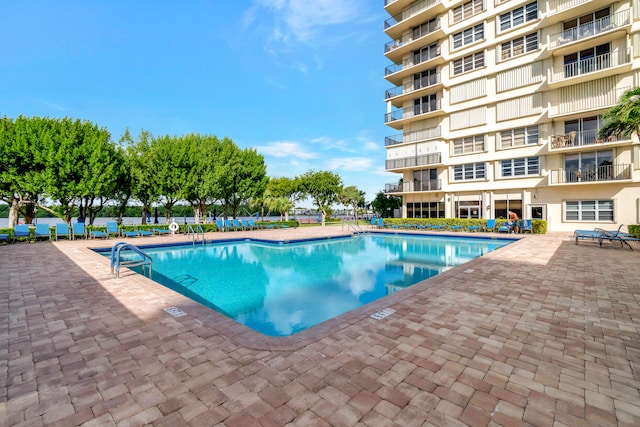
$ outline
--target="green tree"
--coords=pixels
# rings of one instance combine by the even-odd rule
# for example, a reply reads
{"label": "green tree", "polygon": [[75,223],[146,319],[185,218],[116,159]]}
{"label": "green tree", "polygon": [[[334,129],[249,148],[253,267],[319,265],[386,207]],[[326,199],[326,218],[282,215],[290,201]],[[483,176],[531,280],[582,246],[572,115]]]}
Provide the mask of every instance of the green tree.
{"label": "green tree", "polygon": [[324,227],[328,210],[332,204],[337,203],[342,192],[342,181],[339,175],[328,171],[309,171],[298,178],[300,185],[301,193],[312,198],[314,203],[321,215],[322,226]]}
{"label": "green tree", "polygon": [[350,207],[354,210],[355,220],[358,221],[358,208],[364,208],[365,204],[365,195],[364,191],[359,190],[356,186],[349,186],[344,188],[340,196],[340,202],[344,205]]}
{"label": "green tree", "polygon": [[[296,202],[300,199],[300,181],[296,178],[281,177],[277,178],[272,178],[268,180],[267,189],[271,198],[284,198],[289,202],[288,207],[284,212],[285,220],[288,220],[288,214],[290,209],[294,207]],[[274,208],[270,206],[270,210]]]}
{"label": "green tree", "polygon": [[188,147],[187,152],[189,168],[185,170],[183,191],[184,197],[191,205],[194,211],[196,223],[199,223],[201,216],[206,223],[206,213],[208,209],[215,201],[214,195],[215,189],[215,171],[217,167],[216,160],[221,147],[221,143],[216,136],[202,136],[198,134],[191,134],[179,139],[181,143]]}
{"label": "green tree", "polygon": [[375,199],[371,202],[371,206],[373,210],[378,216],[388,218],[393,216],[393,211],[401,207],[402,205],[402,198],[395,196],[391,196],[385,195],[383,191],[379,191],[376,195]]}
{"label": "green tree", "polygon": [[[160,196],[159,180],[155,170],[154,157],[152,153],[152,145],[153,135],[147,131],[142,130],[137,141],[133,141],[127,131],[120,141],[128,143],[125,149],[125,164],[129,169],[131,177],[131,196],[139,201],[142,205],[142,209],[141,216],[143,224],[146,224],[146,218],[150,215],[152,204],[158,200]],[[122,208],[120,215],[124,213],[125,204]],[[120,199],[124,203],[124,196]]]}
{"label": "green tree", "polygon": [[635,87],[625,92],[620,98],[618,104],[606,112],[603,116],[603,124],[599,131],[599,138],[605,138],[612,136],[619,136],[630,137],[634,133],[640,137],[640,87]]}
{"label": "green tree", "polygon": [[[151,142],[151,151],[150,151],[152,170],[155,175],[157,188],[160,195],[160,203],[164,206],[166,221],[168,223],[172,215],[173,206],[179,201],[184,199],[184,193],[190,166],[189,158],[188,147],[181,143],[181,138],[166,136],[153,138]],[[151,212],[142,212],[145,216]]]}

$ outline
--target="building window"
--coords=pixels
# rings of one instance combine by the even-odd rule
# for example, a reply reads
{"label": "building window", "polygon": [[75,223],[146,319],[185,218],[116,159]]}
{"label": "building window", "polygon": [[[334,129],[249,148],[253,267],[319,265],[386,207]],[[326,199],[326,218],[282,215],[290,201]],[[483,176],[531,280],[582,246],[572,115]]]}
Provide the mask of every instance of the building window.
{"label": "building window", "polygon": [[438,108],[438,100],[436,94],[430,94],[414,100],[414,115],[418,115],[430,112],[436,111]]}
{"label": "building window", "polygon": [[565,201],[565,221],[613,221],[614,217],[613,200],[578,200],[576,201]]}
{"label": "building window", "polygon": [[416,90],[436,84],[438,81],[438,77],[437,68],[433,68],[419,73],[415,73],[413,77],[413,89]]}
{"label": "building window", "polygon": [[599,150],[565,155],[565,176],[566,182],[581,182],[604,181],[611,180],[615,177],[613,161],[614,157],[613,150]]}
{"label": "building window", "polygon": [[502,177],[515,177],[522,176],[539,175],[540,171],[540,166],[539,157],[528,157],[526,158],[521,158],[502,160],[501,165]]}
{"label": "building window", "polygon": [[585,33],[585,35],[589,34],[593,34],[594,24],[598,21],[606,18],[610,16],[610,9],[611,8],[607,7],[599,10],[565,22],[564,21],[563,28],[565,31],[565,35],[569,36],[573,41],[572,35],[572,31],[574,31],[580,27],[581,32]]}
{"label": "building window", "polygon": [[464,30],[460,32],[453,35],[453,48],[459,48],[465,46],[484,39],[484,26],[482,23],[472,27]]}
{"label": "building window", "polygon": [[454,61],[453,64],[453,74],[456,75],[471,71],[479,68],[484,67],[484,52],[479,52]]}
{"label": "building window", "polygon": [[481,179],[485,179],[485,165],[482,161],[477,163],[472,163],[454,166],[454,181],[461,181]]}
{"label": "building window", "polygon": [[484,11],[482,0],[472,0],[467,2],[460,6],[453,9],[453,23],[460,22]]}
{"label": "building window", "polygon": [[444,218],[445,216],[444,202],[418,202],[414,203],[407,203],[407,218]]}
{"label": "building window", "polygon": [[413,51],[413,65],[416,65],[434,58],[440,55],[439,47],[437,43],[432,44],[421,48],[421,49]]}
{"label": "building window", "polygon": [[484,151],[485,135],[476,135],[472,136],[453,140],[453,154],[457,155],[475,153]]}
{"label": "building window", "polygon": [[531,126],[529,127],[519,128],[503,131],[500,134],[500,148],[507,148],[520,147],[526,145],[533,145],[538,144],[539,136],[539,131],[538,126]]}
{"label": "building window", "polygon": [[602,116],[598,115],[599,116],[594,116],[565,121],[564,128],[565,135],[569,135],[575,132],[575,136],[573,138],[573,145],[576,146],[590,145],[596,143],[598,136],[598,132],[602,124]]}
{"label": "building window", "polygon": [[514,39],[501,45],[501,59],[504,60],[528,53],[538,50],[538,33],[536,32],[525,36]]}
{"label": "building window", "polygon": [[500,16],[500,30],[504,31],[533,20],[537,19],[538,13],[537,2],[533,2],[515,9]]}
{"label": "building window", "polygon": [[412,31],[412,40],[416,40],[438,29],[439,27],[438,18],[436,17],[420,25],[413,28]]}
{"label": "building window", "polygon": [[564,76],[567,78],[592,72],[609,68],[611,66],[610,43],[606,43],[598,46],[593,47],[574,53],[564,56]]}

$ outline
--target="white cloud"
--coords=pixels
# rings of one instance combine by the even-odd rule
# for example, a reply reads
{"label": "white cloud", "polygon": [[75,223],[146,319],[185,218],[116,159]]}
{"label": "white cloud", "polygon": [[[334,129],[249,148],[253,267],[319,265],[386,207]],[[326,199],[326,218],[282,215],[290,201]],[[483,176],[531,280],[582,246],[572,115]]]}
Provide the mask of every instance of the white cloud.
{"label": "white cloud", "polygon": [[374,163],[372,158],[366,157],[347,157],[345,158],[335,158],[327,160],[327,166],[329,170],[359,171],[368,171],[374,168]]}
{"label": "white cloud", "polygon": [[280,141],[278,142],[274,142],[267,145],[253,147],[260,153],[269,156],[280,158],[310,159],[314,159],[319,157],[317,153],[312,152],[307,148],[303,147],[299,142]]}

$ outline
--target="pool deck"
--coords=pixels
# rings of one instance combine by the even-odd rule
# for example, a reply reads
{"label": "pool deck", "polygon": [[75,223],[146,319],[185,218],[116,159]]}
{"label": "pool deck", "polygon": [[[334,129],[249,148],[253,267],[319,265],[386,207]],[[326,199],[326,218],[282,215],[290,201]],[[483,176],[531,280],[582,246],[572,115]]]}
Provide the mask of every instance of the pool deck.
{"label": "pool deck", "polygon": [[[527,236],[515,243],[428,280],[291,337],[270,338],[251,331],[213,311],[131,272],[125,272],[119,280],[111,277],[108,260],[87,248],[113,245],[119,239],[0,244],[0,362],[1,374],[0,426],[225,426],[229,427],[274,426],[639,426],[640,420],[640,252],[614,244],[581,241],[577,246],[569,233]],[[206,234],[208,239],[247,237],[286,240],[343,234],[340,226]],[[136,245],[185,241],[184,235],[128,239]],[[386,308],[396,311],[379,320],[370,316]],[[164,309],[176,306],[187,314],[176,318]]]}

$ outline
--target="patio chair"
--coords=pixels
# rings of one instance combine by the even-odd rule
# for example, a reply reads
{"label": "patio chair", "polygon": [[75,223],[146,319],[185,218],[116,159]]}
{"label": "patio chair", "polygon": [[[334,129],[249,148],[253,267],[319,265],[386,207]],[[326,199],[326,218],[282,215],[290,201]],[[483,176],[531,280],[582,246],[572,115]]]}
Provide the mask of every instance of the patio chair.
{"label": "patio chair", "polygon": [[139,228],[138,233],[141,237],[149,237],[154,235],[153,231],[141,229],[140,230]]}
{"label": "patio chair", "polygon": [[494,219],[488,219],[486,224],[484,228],[485,231],[495,231],[496,229],[496,220]]}
{"label": "patio chair", "polygon": [[45,239],[49,241],[51,241],[51,231],[48,224],[44,224],[40,223],[42,224],[36,224],[35,228],[34,241],[38,241],[38,238]]}
{"label": "patio chair", "polygon": [[102,238],[106,239],[108,238],[108,234],[106,231],[98,230],[90,230],[89,233],[90,238]]}
{"label": "patio chair", "polygon": [[521,233],[523,233],[527,232],[532,233],[532,220],[528,219],[524,219],[522,220]]}
{"label": "patio chair", "polygon": [[10,234],[0,234],[0,242],[5,242],[3,243],[9,244],[10,242]]}
{"label": "patio chair", "polygon": [[118,227],[118,223],[115,221],[110,221],[106,223],[106,232],[108,236],[114,235],[115,237],[119,236],[120,232]]}
{"label": "patio chair", "polygon": [[608,240],[613,243],[615,241],[620,242],[621,246],[627,245],[632,251],[634,249],[629,242],[636,241],[640,241],[640,239],[630,234],[621,231],[623,225],[621,224],[618,229],[614,231],[610,231],[597,229],[595,230],[602,232],[598,240],[601,247],[604,240]]}
{"label": "patio chair", "polygon": [[87,237],[85,224],[82,222],[78,222],[76,223],[72,223],[72,239],[81,238],[85,238]]}
{"label": "patio chair", "polygon": [[504,222],[501,226],[498,226],[497,230],[499,233],[502,232],[509,233],[511,232],[511,228],[508,222]]}
{"label": "patio chair", "polygon": [[59,237],[65,237],[70,240],[71,238],[71,232],[68,224],[66,223],[58,223],[56,224],[55,225],[55,240],[57,241]]}
{"label": "patio chair", "polygon": [[125,230],[127,231],[123,231],[122,234],[124,237],[128,237],[133,238],[141,236],[137,230]]}
{"label": "patio chair", "polygon": [[171,231],[167,228],[155,228],[151,231],[155,234],[158,235],[168,235],[170,232]]}
{"label": "patio chair", "polygon": [[452,225],[449,227],[451,231],[461,231],[463,230],[463,226],[461,225]]}
{"label": "patio chair", "polygon": [[480,231],[481,227],[478,225],[471,225],[467,227],[467,231],[471,232],[475,232]]}
{"label": "patio chair", "polygon": [[28,224],[19,224],[14,226],[13,241],[17,240],[22,239],[26,237],[28,243],[31,239],[31,233]]}
{"label": "patio chair", "polygon": [[225,224],[223,219],[218,218],[217,220],[216,218],[216,227],[217,231],[222,231],[223,233],[226,229]]}

